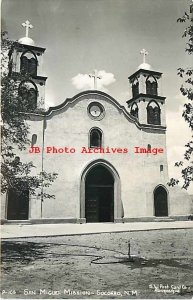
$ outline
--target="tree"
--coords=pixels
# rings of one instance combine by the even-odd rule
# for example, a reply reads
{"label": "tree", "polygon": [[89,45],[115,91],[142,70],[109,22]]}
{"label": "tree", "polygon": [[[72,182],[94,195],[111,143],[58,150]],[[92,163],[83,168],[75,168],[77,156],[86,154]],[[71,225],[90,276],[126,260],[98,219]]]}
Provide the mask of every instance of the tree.
{"label": "tree", "polygon": [[[188,67],[184,68],[180,67],[178,70],[178,74],[184,81],[180,89],[182,95],[186,97],[186,103],[184,104],[184,108],[182,116],[188,124],[190,128],[191,132],[193,132],[193,67]],[[183,182],[183,188],[186,189],[190,186],[190,184],[193,180],[193,139],[185,144],[185,150],[184,157],[183,161],[176,162],[174,166],[181,167],[181,171]],[[185,12],[183,17],[180,18],[176,21],[178,22],[187,24],[187,26],[182,36],[182,37],[187,39],[185,51],[188,55],[193,55],[193,2],[190,6],[190,13]],[[179,180],[172,178],[170,181],[169,185],[173,186],[179,183]],[[193,138],[193,134],[192,137]]]}
{"label": "tree", "polygon": [[34,107],[30,107],[30,103],[26,103],[25,101],[21,101],[21,97],[18,92],[19,83],[24,80],[31,80],[30,76],[27,74],[12,74],[11,69],[11,63],[10,56],[12,49],[18,47],[18,43],[10,40],[6,37],[6,33],[2,33],[2,59],[1,72],[2,76],[1,85],[1,113],[2,117],[1,136],[1,152],[2,156],[1,171],[2,177],[1,192],[4,193],[10,189],[17,191],[21,193],[28,189],[30,194],[34,195],[38,193],[41,199],[55,197],[44,192],[44,187],[49,187],[58,175],[55,173],[48,173],[42,170],[39,174],[32,175],[32,171],[35,167],[32,162],[22,162],[17,153],[25,149],[30,146],[29,133],[29,127],[26,121],[28,116],[27,112],[34,110]]}

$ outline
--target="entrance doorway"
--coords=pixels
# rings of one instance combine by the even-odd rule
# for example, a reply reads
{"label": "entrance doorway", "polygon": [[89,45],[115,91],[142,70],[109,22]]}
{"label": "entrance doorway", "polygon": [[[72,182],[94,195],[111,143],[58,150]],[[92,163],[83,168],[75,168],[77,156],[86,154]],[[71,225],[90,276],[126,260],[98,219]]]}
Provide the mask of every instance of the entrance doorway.
{"label": "entrance doorway", "polygon": [[154,200],[155,216],[160,217],[168,216],[168,201],[167,192],[164,187],[158,186],[160,187],[157,187],[154,193]]}
{"label": "entrance doorway", "polygon": [[114,222],[114,179],[111,173],[104,165],[98,165],[94,167],[87,173],[85,183],[85,212],[86,222]]}
{"label": "entrance doorway", "polygon": [[7,219],[10,220],[26,220],[28,219],[29,209],[29,190],[18,191],[14,189],[10,189],[8,192],[8,198],[7,215]]}

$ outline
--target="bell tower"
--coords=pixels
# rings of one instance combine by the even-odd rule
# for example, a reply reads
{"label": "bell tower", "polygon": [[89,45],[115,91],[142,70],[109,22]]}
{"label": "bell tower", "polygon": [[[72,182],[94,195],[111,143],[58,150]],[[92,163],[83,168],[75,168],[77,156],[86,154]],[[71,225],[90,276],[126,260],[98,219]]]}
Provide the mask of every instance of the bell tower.
{"label": "bell tower", "polygon": [[19,85],[18,92],[22,98],[31,103],[34,109],[45,109],[45,86],[47,77],[40,75],[42,74],[42,70],[43,56],[46,49],[35,45],[34,41],[29,37],[29,29],[33,28],[32,24],[28,20],[21,25],[26,29],[25,37],[19,39],[17,45],[11,51],[9,55],[9,71],[12,75],[21,73],[20,74],[30,79],[21,81]]}
{"label": "bell tower", "polygon": [[139,66],[137,71],[128,78],[131,85],[132,91],[132,98],[129,100],[127,102],[130,114],[137,119],[139,123],[144,125],[151,126],[165,126],[166,123],[165,118],[165,97],[161,96],[161,81],[162,73],[155,71],[153,71],[151,66],[146,62],[146,57],[148,53],[144,48],[140,52],[143,56],[143,63]]}

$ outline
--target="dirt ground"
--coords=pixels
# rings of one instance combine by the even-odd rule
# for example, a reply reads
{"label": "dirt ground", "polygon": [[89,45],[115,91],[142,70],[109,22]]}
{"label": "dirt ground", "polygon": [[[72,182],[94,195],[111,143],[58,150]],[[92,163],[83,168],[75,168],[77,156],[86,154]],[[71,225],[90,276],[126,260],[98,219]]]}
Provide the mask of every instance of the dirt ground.
{"label": "dirt ground", "polygon": [[[184,298],[192,299],[193,295],[193,229],[180,229],[176,230],[159,230],[139,232],[107,233],[88,235],[65,236],[61,237],[27,238],[7,240],[2,242],[2,298],[22,298],[29,299],[33,298],[52,299],[63,299],[67,298],[76,299],[80,299],[84,298],[91,299],[123,299],[152,298],[167,299]],[[128,258],[129,244],[130,242],[130,259]]]}

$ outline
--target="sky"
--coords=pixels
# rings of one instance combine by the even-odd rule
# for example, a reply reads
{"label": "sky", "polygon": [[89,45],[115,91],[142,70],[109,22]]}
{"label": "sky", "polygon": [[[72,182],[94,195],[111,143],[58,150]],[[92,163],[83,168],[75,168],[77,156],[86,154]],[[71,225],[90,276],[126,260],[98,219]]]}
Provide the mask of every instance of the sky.
{"label": "sky", "polygon": [[[105,91],[122,104],[126,106],[126,101],[132,97],[128,77],[135,72],[142,61],[140,50],[144,48],[148,51],[147,61],[155,71],[163,72],[162,87],[162,96],[166,96],[167,138],[168,161],[170,176],[174,176],[179,170],[173,167],[174,161],[182,159],[184,146],[191,136],[189,128],[181,116],[183,105],[185,98],[179,94],[182,81],[177,75],[177,68],[189,66],[193,63],[185,50],[185,39],[181,38],[186,25],[177,23],[177,19],[183,15],[184,11],[189,9],[190,0],[2,0],[2,29],[8,31],[9,39],[18,40],[25,35],[25,29],[20,25],[28,19],[34,27],[30,32],[29,36],[34,40],[35,45],[46,48],[43,64],[43,73],[38,75],[48,76],[46,87],[46,106],[53,106],[61,103],[68,97],[72,97],[81,91],[93,88],[93,80],[87,76],[97,69],[102,78],[98,83],[98,89]],[[193,194],[193,187],[188,191]]]}

